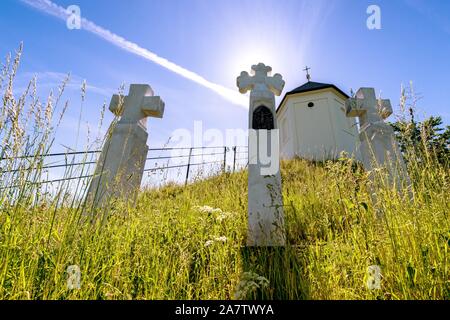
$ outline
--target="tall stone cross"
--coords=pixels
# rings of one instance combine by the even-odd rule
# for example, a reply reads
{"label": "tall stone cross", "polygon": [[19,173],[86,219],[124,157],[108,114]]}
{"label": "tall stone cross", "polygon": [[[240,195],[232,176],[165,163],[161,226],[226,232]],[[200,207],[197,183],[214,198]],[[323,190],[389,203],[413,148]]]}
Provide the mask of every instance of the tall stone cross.
{"label": "tall stone cross", "polygon": [[110,111],[120,118],[117,122],[112,124],[108,131],[101,154],[97,163],[95,174],[88,191],[88,206],[101,207],[113,198],[120,198],[130,200],[135,198],[136,192],[140,187],[148,151],[147,141],[148,137],[147,128],[147,117],[153,117],[162,118],[164,111],[164,103],[159,96],[154,96],[153,91],[149,85],[141,84],[131,84],[128,96],[113,95],[109,107]]}
{"label": "tall stone cross", "polygon": [[249,143],[248,206],[248,229],[247,246],[284,246],[286,242],[280,170],[279,165],[279,137],[275,106],[275,95],[280,95],[285,83],[280,74],[276,74],[272,77],[267,74],[271,72],[272,68],[261,63],[252,66],[253,76],[244,71],[237,79],[237,85],[241,94],[250,91],[249,124]]}
{"label": "tall stone cross", "polygon": [[360,88],[357,92],[355,98],[349,98],[346,102],[346,113],[347,117],[358,117],[360,126],[360,149],[363,162],[366,170],[370,170],[383,167],[387,169],[390,177],[390,183],[395,182],[399,188],[403,180],[409,183],[409,179],[407,176],[405,164],[393,131],[392,127],[383,121],[393,113],[390,100],[377,99],[373,88]]}

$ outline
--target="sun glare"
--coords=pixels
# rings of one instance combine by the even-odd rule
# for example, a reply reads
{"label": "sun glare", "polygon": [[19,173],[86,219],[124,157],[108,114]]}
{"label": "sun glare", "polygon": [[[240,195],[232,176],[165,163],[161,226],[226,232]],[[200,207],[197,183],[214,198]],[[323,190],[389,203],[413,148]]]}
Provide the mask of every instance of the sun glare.
{"label": "sun glare", "polygon": [[264,48],[259,45],[254,47],[248,46],[244,47],[240,50],[232,57],[230,57],[229,66],[227,69],[235,74],[238,74],[242,71],[250,71],[252,65],[257,64],[261,62],[267,65],[274,67],[274,62],[277,66],[276,59],[276,53],[270,47]]}

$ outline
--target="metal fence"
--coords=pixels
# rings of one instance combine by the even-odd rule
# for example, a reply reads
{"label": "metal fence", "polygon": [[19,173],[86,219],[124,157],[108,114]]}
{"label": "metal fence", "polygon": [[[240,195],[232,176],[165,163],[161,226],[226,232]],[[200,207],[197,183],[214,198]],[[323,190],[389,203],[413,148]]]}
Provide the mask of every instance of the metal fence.
{"label": "metal fence", "polygon": [[[170,182],[187,184],[195,178],[203,178],[224,172],[234,172],[247,166],[247,146],[237,146],[229,147],[225,146],[213,147],[202,147],[156,148],[149,149],[144,170],[143,186],[160,186]],[[16,188],[21,186],[14,183],[19,177],[30,176],[30,172],[40,172],[37,180],[35,176],[29,182],[27,177],[25,183],[43,185],[60,183],[71,181],[87,180],[86,184],[93,176],[95,165],[101,151],[96,150],[88,151],[73,151],[40,155],[38,161],[34,155],[11,158],[0,158],[0,174],[2,178],[0,189]],[[9,161],[10,165],[6,165]]]}
{"label": "metal fence", "polygon": [[[168,173],[168,170],[174,169],[183,175],[184,184],[187,184],[192,177],[197,177],[204,178],[208,173],[213,174],[221,172],[234,172],[247,165],[247,147],[241,146],[226,147],[225,145],[218,147],[201,147],[179,148],[170,148],[150,149],[149,152],[150,155],[157,152],[164,153],[172,153],[168,155],[151,156],[147,158],[146,166],[143,173],[155,173],[159,172]],[[211,171],[207,172],[203,171],[207,165]],[[148,166],[150,161],[156,161],[153,166]],[[161,163],[162,160],[166,163]]]}

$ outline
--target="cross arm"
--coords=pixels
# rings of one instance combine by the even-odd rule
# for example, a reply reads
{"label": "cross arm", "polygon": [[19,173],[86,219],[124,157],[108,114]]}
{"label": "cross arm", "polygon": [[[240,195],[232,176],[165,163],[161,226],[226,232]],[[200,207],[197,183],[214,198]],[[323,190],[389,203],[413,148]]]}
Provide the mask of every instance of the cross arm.
{"label": "cross arm", "polygon": [[391,103],[389,99],[380,99],[379,102],[379,112],[382,118],[385,119],[389,117],[393,112],[393,109]]}
{"label": "cross arm", "polygon": [[273,77],[269,78],[266,79],[266,82],[271,91],[276,95],[279,96],[284,88],[285,82],[280,74],[275,74]]}
{"label": "cross arm", "polygon": [[122,103],[123,106],[123,97],[120,96],[116,94],[114,94],[111,99],[109,107],[109,109],[114,115],[118,116],[121,114],[121,110],[119,110]]}
{"label": "cross arm", "polygon": [[254,88],[254,83],[253,78],[249,76],[248,72],[244,71],[243,71],[237,79],[237,84],[240,93],[244,94],[248,91]]}
{"label": "cross arm", "polygon": [[151,117],[162,118],[164,113],[165,105],[165,104],[162,99],[158,96],[145,96],[142,101],[142,105],[141,109],[143,113],[147,116]]}
{"label": "cross arm", "polygon": [[345,104],[346,114],[347,117],[357,117],[361,116],[368,111],[363,108],[363,100],[356,98],[350,98],[348,99],[347,99]]}

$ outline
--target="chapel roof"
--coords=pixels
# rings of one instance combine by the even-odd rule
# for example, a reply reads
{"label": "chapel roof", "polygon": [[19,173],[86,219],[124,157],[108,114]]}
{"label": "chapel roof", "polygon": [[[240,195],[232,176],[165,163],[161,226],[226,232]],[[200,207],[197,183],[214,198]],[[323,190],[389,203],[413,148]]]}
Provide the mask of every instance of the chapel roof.
{"label": "chapel roof", "polygon": [[307,92],[330,88],[334,89],[345,97],[348,98],[350,97],[344,92],[333,84],[329,84],[310,81],[309,81],[304,84],[286,93],[278,107],[277,112],[283,104],[286,99],[290,95]]}

